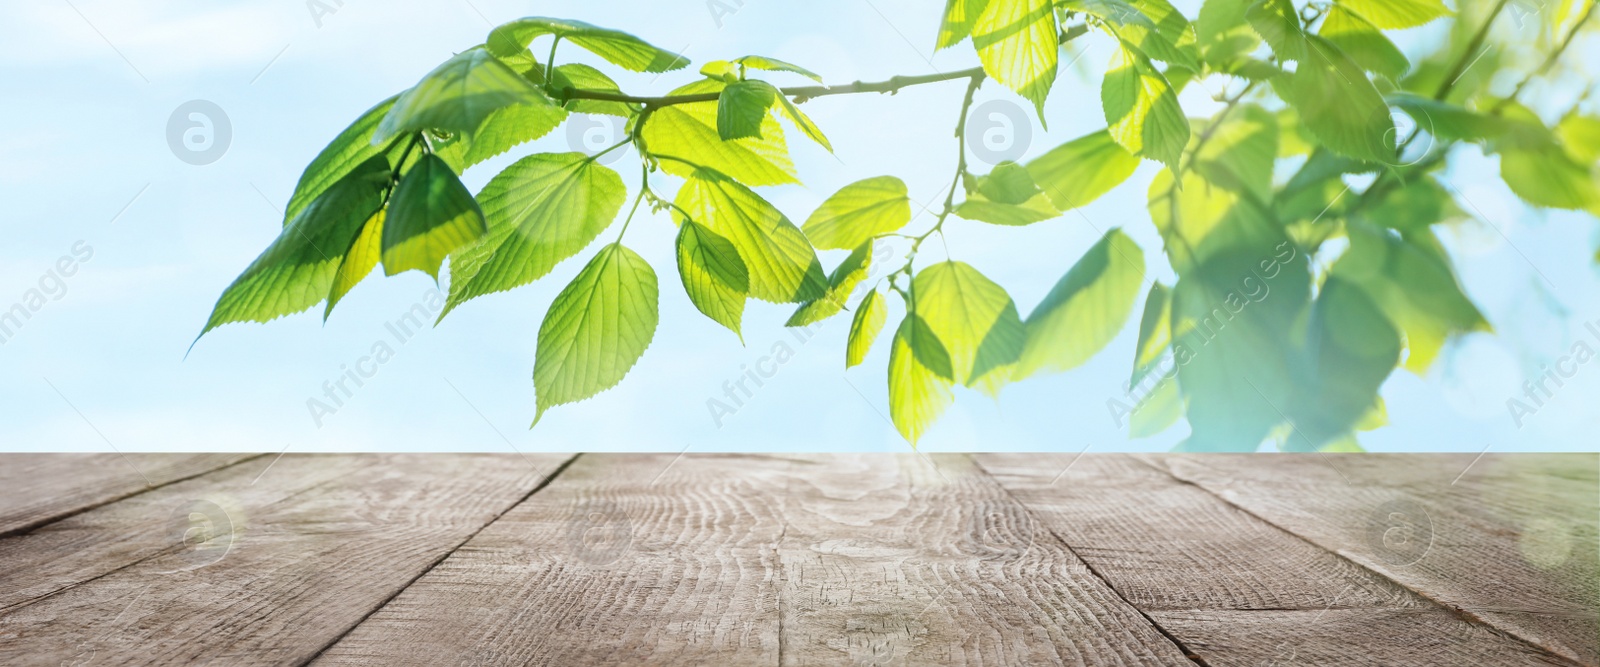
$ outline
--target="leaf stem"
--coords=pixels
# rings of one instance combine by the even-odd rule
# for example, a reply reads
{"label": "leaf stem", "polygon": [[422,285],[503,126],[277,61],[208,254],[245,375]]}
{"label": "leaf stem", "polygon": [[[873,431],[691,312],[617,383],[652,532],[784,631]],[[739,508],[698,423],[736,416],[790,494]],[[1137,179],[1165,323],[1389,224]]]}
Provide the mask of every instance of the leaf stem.
{"label": "leaf stem", "polygon": [[557,47],[562,37],[558,34],[553,36],[549,54],[546,65],[544,79],[547,87],[552,84],[553,70]]}
{"label": "leaf stem", "polygon": [[967,172],[966,154],[967,150],[965,132],[968,116],[977,90],[986,77],[980,68],[976,68],[970,79],[968,87],[964,96],[954,133],[958,147],[958,159],[955,173],[947,190],[942,209],[935,224],[925,232],[917,236],[901,235],[913,240],[904,265],[888,276],[893,287],[914,306],[914,302],[907,296],[911,291],[900,291],[895,284],[895,276],[902,273],[911,278],[915,258],[920,245],[931,235],[938,232],[943,240],[942,227],[955,207],[954,199],[956,190]]}

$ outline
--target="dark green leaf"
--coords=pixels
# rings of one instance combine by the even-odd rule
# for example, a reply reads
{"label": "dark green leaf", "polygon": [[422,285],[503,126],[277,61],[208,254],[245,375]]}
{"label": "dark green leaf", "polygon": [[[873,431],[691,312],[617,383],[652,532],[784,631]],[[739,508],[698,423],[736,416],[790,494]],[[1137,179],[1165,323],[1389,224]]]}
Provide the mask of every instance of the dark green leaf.
{"label": "dark green leaf", "polygon": [[487,232],[484,215],[470,193],[444,161],[431,154],[424,156],[408,171],[395,188],[383,226],[381,252],[386,275],[395,275],[407,270],[420,270],[437,279],[439,269],[445,258],[458,249],[483,237]]}
{"label": "dark green leaf", "polygon": [[482,48],[474,47],[447,60],[425,76],[413,87],[400,95],[380,124],[370,141],[376,145],[398,135],[425,130],[438,130],[456,134],[469,134],[477,130],[494,111],[516,105],[553,106],[552,102],[533,84]]}

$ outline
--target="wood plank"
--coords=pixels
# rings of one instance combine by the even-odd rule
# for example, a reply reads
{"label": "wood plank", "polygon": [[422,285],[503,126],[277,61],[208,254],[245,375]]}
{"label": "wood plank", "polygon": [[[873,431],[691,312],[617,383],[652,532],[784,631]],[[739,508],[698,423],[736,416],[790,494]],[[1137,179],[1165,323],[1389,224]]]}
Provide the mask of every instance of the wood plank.
{"label": "wood plank", "polygon": [[244,453],[158,454],[74,453],[66,454],[0,453],[0,537],[26,531],[54,520],[170,483],[197,476],[259,455]]}
{"label": "wood plank", "polygon": [[1473,664],[1512,665],[1572,665],[1571,661],[1459,615],[1350,560],[1260,520],[1199,487],[1180,480],[1133,455],[984,454],[976,460],[1115,589],[1207,665],[1297,664],[1411,666]]}
{"label": "wood plank", "polygon": [[911,456],[583,456],[552,485],[502,518],[322,655],[317,664],[463,664],[595,665],[604,664],[1136,664],[1193,665],[1056,542],[1016,542],[1031,535],[1027,514],[963,457],[942,458],[937,471]]}
{"label": "wood plank", "polygon": [[585,454],[549,486],[502,517],[319,657],[316,664],[441,665],[452,664],[509,665],[770,665],[778,662],[778,567],[774,550],[782,531],[778,510],[787,460],[763,456],[717,455],[607,455]]}
{"label": "wood plank", "polygon": [[1193,666],[1180,649],[1090,572],[1082,562],[965,455],[834,455],[803,458],[790,473],[783,506],[787,529],[782,541],[784,665],[1154,665]]}
{"label": "wood plank", "polygon": [[274,463],[270,457],[151,491],[0,541],[0,564],[11,606],[0,613],[0,664],[50,664],[91,660],[104,664],[147,664],[213,661],[229,664],[283,664],[307,661],[508,508],[530,494],[565,457],[556,455],[290,455]]}
{"label": "wood plank", "polygon": [[1451,455],[1267,456],[1172,456],[1163,460],[1174,474],[1211,491],[1250,512],[1459,611],[1583,664],[1600,665],[1600,468],[1600,455],[1463,454]]}

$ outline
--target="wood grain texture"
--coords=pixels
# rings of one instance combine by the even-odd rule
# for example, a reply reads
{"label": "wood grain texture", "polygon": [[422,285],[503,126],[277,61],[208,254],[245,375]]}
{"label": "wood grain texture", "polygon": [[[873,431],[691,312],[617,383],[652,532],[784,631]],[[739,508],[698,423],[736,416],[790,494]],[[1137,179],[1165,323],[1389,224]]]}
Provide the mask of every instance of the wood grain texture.
{"label": "wood grain texture", "polygon": [[1572,665],[1571,661],[1459,615],[1350,560],[1267,523],[1137,457],[1129,455],[984,454],[976,459],[1114,588],[1207,665],[1377,665],[1401,667],[1431,665]]}
{"label": "wood grain texture", "polygon": [[315,664],[450,665],[776,665],[779,647],[777,541],[783,532],[777,511],[788,461],[768,456],[583,455],[549,486],[502,517],[323,654]]}
{"label": "wood grain texture", "polygon": [[963,455],[833,455],[799,458],[788,476],[782,508],[787,528],[781,543],[784,665],[1192,665],[1181,650],[1099,580],[1027,510]]}
{"label": "wood grain texture", "polygon": [[99,453],[65,454],[0,453],[0,536],[15,534],[76,513],[176,481],[193,477],[259,455],[255,454],[134,454]]}
{"label": "wood grain texture", "polygon": [[0,664],[168,664],[213,661],[219,664],[299,664],[311,658],[500,514],[532,492],[567,457],[554,455],[287,455],[274,464],[269,457],[147,492],[0,541],[0,567],[9,604],[0,615]]}
{"label": "wood grain texture", "polygon": [[1600,509],[1600,456],[1594,455],[1459,455],[1268,456],[1171,456],[1160,459],[1176,476],[1197,484],[1249,512],[1465,614],[1585,665],[1600,664]]}

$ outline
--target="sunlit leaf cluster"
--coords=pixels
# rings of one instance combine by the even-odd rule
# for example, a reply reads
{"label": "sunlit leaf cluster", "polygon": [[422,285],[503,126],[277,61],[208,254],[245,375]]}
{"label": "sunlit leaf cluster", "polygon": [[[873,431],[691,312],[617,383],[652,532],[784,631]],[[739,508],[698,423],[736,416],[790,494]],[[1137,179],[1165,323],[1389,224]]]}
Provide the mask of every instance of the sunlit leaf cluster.
{"label": "sunlit leaf cluster", "polygon": [[[912,444],[929,431],[963,386],[996,397],[1008,384],[1081,366],[1131,326],[1138,334],[1127,385],[1109,393],[1108,409],[1139,438],[1188,422],[1187,450],[1252,450],[1269,440],[1292,450],[1348,449],[1387,416],[1379,389],[1396,369],[1425,373],[1450,337],[1490,327],[1462,286],[1438,230],[1466,218],[1447,171],[1459,146],[1496,158],[1508,189],[1534,207],[1600,213],[1600,119],[1580,100],[1552,104],[1536,90],[1572,66],[1563,56],[1589,24],[1594,0],[1538,3],[1537,27],[1507,36],[1530,12],[1505,0],[1449,6],[1438,0],[1203,0],[1189,16],[1164,0],[946,0],[935,48],[971,50],[971,69],[829,86],[824,73],[762,55],[728,57],[689,70],[690,60],[621,31],[572,20],[530,17],[506,23],[358,118],[310,162],[291,196],[280,236],[225,289],[202,333],[227,322],[272,320],[326,303],[325,315],[380,264],[386,276],[417,269],[449,283],[443,317],[469,300],[533,283],[570,258],[583,267],[555,298],[536,334],[534,421],[555,406],[588,399],[622,381],[651,345],[660,317],[658,271],[623,241],[630,224],[674,224],[678,283],[696,309],[741,340],[748,300],[793,305],[788,327],[846,318],[844,369],[862,366],[880,336],[886,336],[888,404],[894,425]],[[815,98],[952,82],[953,170],[944,201],[927,223],[914,224],[907,183],[891,174],[849,183],[794,219],[767,199],[766,189],[802,182],[789,148],[796,140],[835,149],[803,107]],[[942,261],[929,261],[922,244],[951,225],[1089,225],[1072,214],[1126,183],[1147,189],[1149,234],[1110,229],[1058,270],[1061,277],[1038,303],[1019,303],[947,243]],[[1052,142],[1026,161],[976,167],[963,134],[975,94],[990,81],[1033,108],[1043,128],[1046,105],[1095,104],[1092,91],[1051,92],[1097,85],[1101,129]],[[514,160],[473,195],[458,177],[468,168],[551,133],[576,112],[624,118],[627,138],[599,153],[532,153]],[[627,95],[603,69],[557,60],[563,45],[584,50],[624,72],[674,73],[688,80],[660,97]],[[598,158],[627,145],[640,158],[635,185]],[[1064,54],[1101,53],[1087,84],[1063,75]],[[892,237],[910,247],[902,265],[874,267],[874,245]],[[1399,48],[1396,37],[1422,29],[1436,33],[1425,50]],[[1139,247],[1133,237],[1161,238],[1160,252]],[[843,257],[829,269],[819,250]]]}

